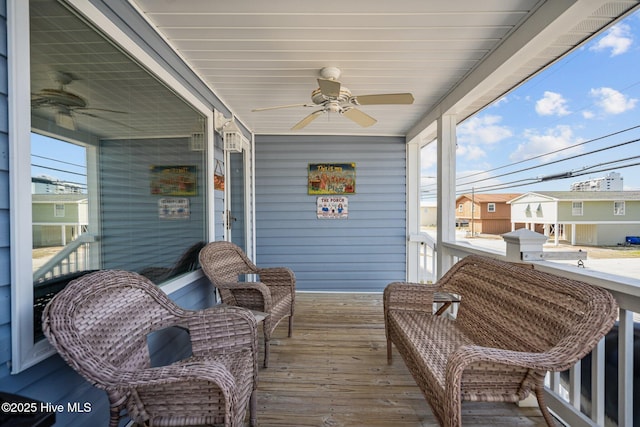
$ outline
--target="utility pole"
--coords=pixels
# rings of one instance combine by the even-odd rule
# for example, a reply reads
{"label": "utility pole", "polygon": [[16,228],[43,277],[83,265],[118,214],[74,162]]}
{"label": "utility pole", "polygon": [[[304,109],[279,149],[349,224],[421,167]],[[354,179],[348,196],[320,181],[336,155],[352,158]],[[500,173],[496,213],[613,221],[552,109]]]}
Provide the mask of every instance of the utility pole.
{"label": "utility pole", "polygon": [[474,212],[475,214],[475,187],[472,187],[472,197],[471,216],[471,237],[475,237],[474,217],[475,218]]}

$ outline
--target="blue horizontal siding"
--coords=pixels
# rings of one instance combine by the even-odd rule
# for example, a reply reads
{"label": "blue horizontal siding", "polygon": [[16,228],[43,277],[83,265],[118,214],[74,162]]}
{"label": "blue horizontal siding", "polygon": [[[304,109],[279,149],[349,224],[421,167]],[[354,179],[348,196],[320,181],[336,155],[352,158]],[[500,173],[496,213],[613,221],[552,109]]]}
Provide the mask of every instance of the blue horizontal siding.
{"label": "blue horizontal siding", "polygon": [[[259,266],[288,266],[295,272],[298,290],[321,291],[368,291],[381,292],[390,281],[404,280],[406,268],[406,147],[403,138],[389,137],[317,136],[285,136],[257,135],[256,140],[256,203],[257,247],[256,260]],[[354,162],[356,166],[355,194],[347,195],[349,203],[348,219],[332,220],[317,218],[317,196],[307,194],[308,163],[339,163]]]}

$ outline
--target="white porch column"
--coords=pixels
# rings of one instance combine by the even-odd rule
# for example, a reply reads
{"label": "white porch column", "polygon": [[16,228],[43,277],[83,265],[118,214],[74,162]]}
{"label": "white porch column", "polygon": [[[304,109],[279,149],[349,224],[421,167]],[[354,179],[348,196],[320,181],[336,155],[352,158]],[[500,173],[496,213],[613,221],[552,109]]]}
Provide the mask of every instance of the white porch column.
{"label": "white porch column", "polygon": [[412,282],[418,282],[420,279],[420,255],[421,243],[417,237],[420,232],[420,181],[421,173],[420,150],[419,137],[407,142],[406,153],[406,219],[407,237],[406,280]]}
{"label": "white porch column", "polygon": [[438,250],[436,278],[440,278],[453,264],[453,256],[443,249],[442,242],[455,241],[455,227],[456,173],[456,147],[457,143],[456,130],[456,116],[452,114],[445,114],[437,118],[437,155],[438,159],[437,174],[437,223],[438,227],[437,238],[437,246]]}
{"label": "white porch column", "polygon": [[576,245],[576,225],[577,224],[573,223],[571,225],[571,245]]}

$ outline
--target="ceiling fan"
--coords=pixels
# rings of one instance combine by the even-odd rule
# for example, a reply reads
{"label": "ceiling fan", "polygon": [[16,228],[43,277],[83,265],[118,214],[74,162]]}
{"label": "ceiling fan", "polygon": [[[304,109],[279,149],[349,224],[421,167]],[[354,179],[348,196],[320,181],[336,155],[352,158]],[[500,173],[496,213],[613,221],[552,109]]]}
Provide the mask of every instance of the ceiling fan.
{"label": "ceiling fan", "polygon": [[76,130],[77,126],[75,118],[76,113],[90,117],[96,118],[123,126],[130,127],[114,120],[94,114],[88,110],[124,114],[127,112],[107,109],[90,108],[86,99],[76,94],[65,89],[66,86],[79,78],[68,72],[56,71],[54,74],[54,79],[58,84],[58,88],[44,88],[36,93],[32,93],[31,100],[31,109],[46,108],[54,109],[55,119],[57,125],[70,130]]}
{"label": "ceiling fan", "polygon": [[316,79],[319,87],[312,92],[311,96],[312,104],[296,104],[252,109],[253,112],[295,107],[320,107],[319,109],[306,116],[290,129],[297,130],[304,128],[321,115],[325,113],[338,113],[363,127],[371,126],[378,121],[355,107],[363,105],[404,104],[412,104],[414,99],[411,93],[376,94],[355,96],[344,86],[338,81],[341,71],[335,67],[325,67],[320,72],[321,78]]}

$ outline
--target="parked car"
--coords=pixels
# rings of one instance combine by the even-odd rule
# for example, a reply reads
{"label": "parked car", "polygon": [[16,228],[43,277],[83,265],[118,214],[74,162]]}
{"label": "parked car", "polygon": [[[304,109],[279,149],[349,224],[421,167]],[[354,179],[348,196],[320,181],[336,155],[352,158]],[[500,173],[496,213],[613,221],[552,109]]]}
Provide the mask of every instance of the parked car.
{"label": "parked car", "polygon": [[640,236],[626,236],[625,239],[625,244],[628,245],[640,245]]}

